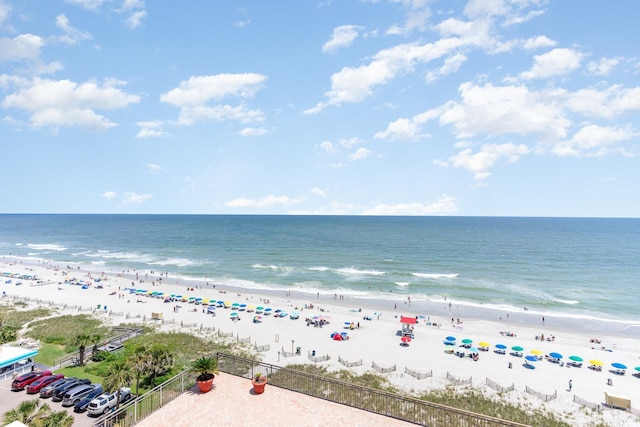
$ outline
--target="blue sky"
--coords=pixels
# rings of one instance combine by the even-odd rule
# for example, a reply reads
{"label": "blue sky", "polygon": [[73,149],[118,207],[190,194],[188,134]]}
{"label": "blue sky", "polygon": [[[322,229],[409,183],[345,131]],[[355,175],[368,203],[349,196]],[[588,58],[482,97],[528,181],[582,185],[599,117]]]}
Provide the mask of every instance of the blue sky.
{"label": "blue sky", "polygon": [[280,1],[0,0],[0,179],[4,184],[0,213],[134,213],[547,216],[639,217],[640,207],[640,124],[640,64],[637,22],[640,2],[631,0],[612,2],[554,0],[362,0]]}

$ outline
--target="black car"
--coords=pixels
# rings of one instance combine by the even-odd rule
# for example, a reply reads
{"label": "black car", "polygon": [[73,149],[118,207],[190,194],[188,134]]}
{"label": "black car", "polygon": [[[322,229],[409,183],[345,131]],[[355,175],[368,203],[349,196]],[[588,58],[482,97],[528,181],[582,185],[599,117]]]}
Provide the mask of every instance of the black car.
{"label": "black car", "polygon": [[104,392],[102,385],[96,385],[95,391],[93,391],[84,398],[74,405],[74,412],[80,413],[86,411],[88,406],[91,401],[100,395]]}
{"label": "black car", "polygon": [[52,397],[52,401],[57,402],[62,401],[63,398],[66,392],[79,385],[88,384],[92,382],[88,379],[76,379],[75,381],[71,381],[63,386],[56,388],[54,392]]}

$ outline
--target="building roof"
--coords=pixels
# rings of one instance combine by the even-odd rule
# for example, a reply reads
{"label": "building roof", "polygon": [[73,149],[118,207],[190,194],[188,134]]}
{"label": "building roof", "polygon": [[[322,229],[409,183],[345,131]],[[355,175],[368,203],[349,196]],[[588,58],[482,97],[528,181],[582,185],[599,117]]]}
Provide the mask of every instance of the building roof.
{"label": "building roof", "polygon": [[380,427],[403,427],[416,426],[411,423],[380,415],[266,384],[265,393],[258,395],[253,393],[251,380],[223,373],[215,377],[213,388],[210,392],[201,394],[196,386],[137,424],[136,427],[156,427],[160,425],[170,425],[174,427],[184,427],[210,425],[233,426],[259,425],[263,427],[275,426],[322,427],[333,425]]}

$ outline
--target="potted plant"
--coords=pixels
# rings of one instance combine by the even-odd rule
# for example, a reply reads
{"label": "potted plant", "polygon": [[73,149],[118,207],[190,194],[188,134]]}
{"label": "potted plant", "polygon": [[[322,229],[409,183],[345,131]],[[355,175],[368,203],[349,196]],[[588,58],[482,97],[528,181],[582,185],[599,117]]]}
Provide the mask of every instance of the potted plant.
{"label": "potted plant", "polygon": [[191,370],[199,374],[196,379],[201,393],[205,393],[211,390],[214,377],[219,372],[217,368],[217,360],[211,357],[202,357],[191,362]]}
{"label": "potted plant", "polygon": [[262,394],[264,391],[267,382],[267,378],[264,374],[263,376],[262,373],[258,372],[258,374],[257,372],[252,380],[253,388],[253,389],[256,394]]}

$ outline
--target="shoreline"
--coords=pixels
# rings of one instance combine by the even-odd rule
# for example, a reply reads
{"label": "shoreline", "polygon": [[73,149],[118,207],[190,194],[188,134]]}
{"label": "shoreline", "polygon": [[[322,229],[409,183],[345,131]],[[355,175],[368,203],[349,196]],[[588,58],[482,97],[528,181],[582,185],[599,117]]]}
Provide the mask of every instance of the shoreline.
{"label": "shoreline", "polygon": [[[405,390],[441,389],[449,384],[448,376],[473,379],[473,386],[482,388],[491,396],[494,392],[484,385],[486,379],[504,386],[515,385],[515,391],[507,393],[501,397],[517,405],[525,401],[536,407],[542,406],[560,414],[571,413],[573,425],[585,425],[591,419],[583,408],[573,402],[574,396],[596,404],[603,403],[603,392],[630,396],[633,406],[640,406],[639,378],[632,376],[636,365],[640,366],[639,351],[640,341],[634,337],[574,330],[556,322],[554,318],[545,318],[545,325],[527,322],[516,314],[511,314],[509,322],[453,314],[463,322],[452,324],[448,304],[434,303],[434,310],[422,312],[423,307],[412,301],[411,305],[387,302],[378,304],[327,295],[311,298],[294,290],[286,293],[209,285],[180,279],[177,284],[171,277],[153,286],[149,277],[138,271],[143,283],[135,282],[135,275],[106,272],[107,279],[101,281],[102,289],[98,289],[94,282],[88,289],[73,285],[57,285],[65,280],[61,270],[54,270],[54,264],[26,262],[12,265],[4,261],[3,270],[23,274],[28,270],[50,285],[32,286],[26,281],[20,286],[2,283],[0,287],[9,296],[37,298],[81,306],[109,306],[109,311],[132,314],[128,320],[123,316],[109,316],[107,310],[99,310],[95,313],[111,324],[140,323],[138,315],[150,318],[152,312],[162,312],[165,320],[176,321],[160,326],[161,330],[198,333],[197,326],[231,334],[238,340],[248,339],[252,346],[269,345],[270,349],[259,354],[264,362],[283,366],[300,363],[313,363],[307,356],[314,352],[318,356],[330,356],[329,360],[321,363],[330,370],[349,369],[359,374],[371,371],[373,364],[384,367],[399,366],[397,371],[385,375],[393,385]],[[131,288],[132,281],[136,288],[256,305],[268,303],[269,307],[289,312],[297,308],[300,312],[300,320],[264,315],[261,323],[252,323],[254,313],[239,311],[240,321],[231,320],[231,309],[217,308],[215,317],[205,314],[202,306],[189,303],[165,303],[160,299],[126,293],[125,288]],[[535,362],[535,369],[526,369],[523,358],[493,353],[494,346],[499,343],[523,346],[525,355],[535,348],[544,353],[561,352],[567,362],[570,355],[578,355],[584,359],[584,366],[580,368],[550,363],[545,359]],[[446,353],[443,339],[453,334],[459,341],[467,337],[475,343],[485,340],[490,343],[490,352],[481,352],[478,362]],[[413,339],[408,346],[400,346],[400,316],[418,316]],[[605,410],[603,415],[612,426],[635,425],[628,420],[634,417],[619,411]],[[328,316],[331,322],[323,327],[306,326],[305,317]],[[525,386],[547,395],[557,393],[557,398],[546,403],[524,392]],[[629,368],[625,376],[618,376],[608,371],[612,362],[624,362]],[[76,268],[67,277],[87,280],[100,274]],[[433,373],[431,378],[418,380],[405,373],[404,369]],[[593,372],[587,368],[589,360],[598,358],[604,365],[602,372]],[[329,337],[332,332],[347,332],[350,340],[337,343]],[[338,359],[351,362],[361,360],[362,366],[346,368]],[[554,341],[539,341],[534,338],[543,333],[545,337],[556,336]],[[297,347],[301,348],[301,356],[285,357],[285,353],[294,353]],[[366,315],[372,315],[375,310],[381,314],[369,320],[362,319]],[[568,380],[573,381],[573,391],[566,391]],[[591,338],[601,339],[601,344],[590,343]],[[353,322],[361,327],[353,329],[347,327]],[[607,385],[608,378],[613,378],[613,385]],[[193,287],[194,291],[186,292],[186,287]],[[196,325],[195,329],[181,325]],[[506,336],[505,331],[516,335]],[[174,311],[176,304],[182,307]]]}
{"label": "shoreline", "polygon": [[[404,310],[419,315],[434,313],[439,316],[479,320],[502,323],[506,326],[544,327],[542,319],[546,319],[544,323],[568,332],[578,331],[590,334],[604,334],[622,337],[640,338],[640,318],[636,319],[616,318],[607,313],[589,314],[582,312],[561,311],[519,307],[497,304],[452,300],[446,297],[434,298],[404,294],[378,291],[372,296],[350,290],[344,294],[323,290],[300,290],[300,288],[283,288],[252,287],[253,282],[248,282],[244,285],[229,283],[216,283],[208,277],[196,277],[184,276],[173,273],[167,275],[126,268],[117,272],[114,267],[106,264],[94,265],[87,265],[70,262],[74,267],[96,275],[105,273],[107,276],[127,278],[135,283],[144,278],[144,285],[161,277],[166,285],[170,285],[208,289],[223,289],[233,293],[254,293],[278,297],[288,294],[300,299],[312,301],[318,299],[323,303],[347,306],[364,307],[374,310],[378,308]],[[3,260],[9,259],[31,263],[43,266],[61,264],[41,258],[28,258],[5,255]],[[411,297],[411,304],[407,304],[407,297]],[[343,294],[343,298],[332,298]],[[135,284],[142,286],[143,282]]]}

